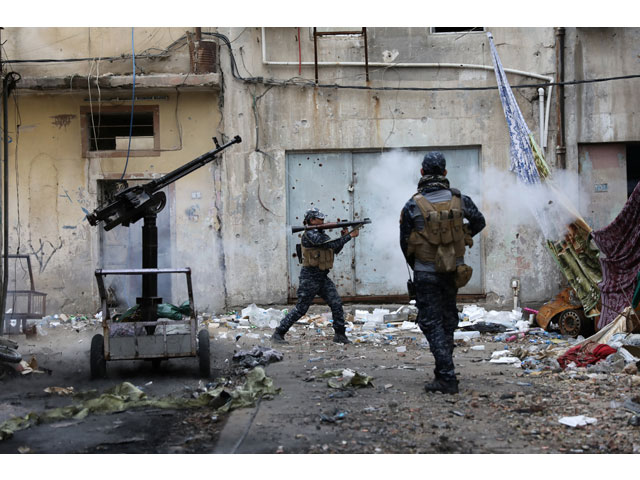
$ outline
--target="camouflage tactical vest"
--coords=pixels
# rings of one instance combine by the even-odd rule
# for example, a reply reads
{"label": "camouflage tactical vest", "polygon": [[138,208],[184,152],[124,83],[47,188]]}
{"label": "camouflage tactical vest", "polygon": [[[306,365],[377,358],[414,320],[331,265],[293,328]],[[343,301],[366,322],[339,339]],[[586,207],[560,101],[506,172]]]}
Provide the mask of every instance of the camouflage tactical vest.
{"label": "camouflage tactical vest", "polygon": [[424,229],[411,231],[408,241],[408,254],[413,256],[421,262],[435,262],[436,272],[452,272],[456,270],[456,258],[465,256],[465,232],[463,226],[463,212],[461,206],[461,195],[458,190],[452,189],[452,200],[443,202],[431,203],[422,195],[418,193],[413,198],[420,210],[424,219]]}
{"label": "camouflage tactical vest", "polygon": [[329,270],[333,267],[334,257],[335,255],[333,249],[328,248],[310,247],[305,247],[302,243],[301,247],[302,253],[302,265],[305,267],[317,267],[321,270]]}

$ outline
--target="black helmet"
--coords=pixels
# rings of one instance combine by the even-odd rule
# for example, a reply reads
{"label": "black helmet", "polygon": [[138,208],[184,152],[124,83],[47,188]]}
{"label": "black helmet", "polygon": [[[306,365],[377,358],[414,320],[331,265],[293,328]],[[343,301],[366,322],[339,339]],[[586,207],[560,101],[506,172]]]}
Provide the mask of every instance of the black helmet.
{"label": "black helmet", "polygon": [[315,218],[324,219],[325,215],[316,207],[312,207],[314,208],[308,209],[305,213],[304,218],[304,222],[303,222],[306,226],[311,219]]}
{"label": "black helmet", "polygon": [[434,151],[432,152],[428,152],[424,157],[422,163],[422,168],[425,175],[443,175],[446,168],[446,161],[444,155],[439,151]]}

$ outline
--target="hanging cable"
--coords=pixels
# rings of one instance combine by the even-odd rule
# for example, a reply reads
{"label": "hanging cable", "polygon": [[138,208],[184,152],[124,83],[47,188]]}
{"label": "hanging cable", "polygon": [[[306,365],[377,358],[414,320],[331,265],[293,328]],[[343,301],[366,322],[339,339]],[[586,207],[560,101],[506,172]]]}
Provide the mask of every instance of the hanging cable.
{"label": "hanging cable", "polygon": [[127,153],[126,161],[124,169],[120,180],[123,180],[128,166],[130,151],[132,132],[134,114],[135,100],[135,88],[136,68],[135,61],[134,38],[134,29],[133,26],[131,30],[132,44],[132,50],[133,72],[133,87],[132,92],[131,113],[130,120],[129,137]]}

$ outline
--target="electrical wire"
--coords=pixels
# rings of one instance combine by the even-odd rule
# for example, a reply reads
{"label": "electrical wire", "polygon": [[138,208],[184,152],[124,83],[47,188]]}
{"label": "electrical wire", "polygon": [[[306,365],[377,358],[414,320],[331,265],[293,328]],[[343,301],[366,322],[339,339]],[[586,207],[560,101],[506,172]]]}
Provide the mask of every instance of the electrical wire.
{"label": "electrical wire", "polygon": [[133,72],[133,85],[132,92],[131,113],[130,120],[129,137],[127,153],[126,161],[124,169],[122,174],[119,180],[123,180],[128,166],[130,151],[132,132],[134,112],[135,102],[135,89],[136,67],[135,60],[134,37],[134,29],[132,26],[131,32],[132,50]]}
{"label": "electrical wire", "polygon": [[[257,83],[266,85],[283,86],[296,86],[318,88],[349,89],[376,91],[473,91],[496,90],[500,88],[499,86],[473,87],[384,87],[352,85],[328,84],[317,84],[313,81],[304,79],[301,81],[267,79],[263,77],[242,77],[239,73],[237,65],[229,39],[223,34],[211,32],[203,32],[203,35],[212,36],[223,40],[229,51],[232,77],[246,83]],[[535,88],[564,85],[573,85],[604,82],[637,78],[640,78],[640,74],[635,74],[631,75],[619,76],[594,79],[579,80],[560,82],[550,82],[531,84],[511,85],[511,88]]]}

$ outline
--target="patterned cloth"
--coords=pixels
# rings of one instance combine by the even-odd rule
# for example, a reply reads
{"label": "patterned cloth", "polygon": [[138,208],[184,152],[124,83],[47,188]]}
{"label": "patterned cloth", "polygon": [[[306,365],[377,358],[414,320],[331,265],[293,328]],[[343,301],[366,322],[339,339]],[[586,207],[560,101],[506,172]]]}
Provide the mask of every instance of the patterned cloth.
{"label": "patterned cloth", "polygon": [[592,237],[600,250],[600,262],[604,279],[599,284],[602,301],[602,310],[598,324],[599,329],[612,322],[620,312],[630,305],[637,283],[637,276],[640,269],[640,182],[635,188],[620,213],[609,225],[599,230],[592,232]]}
{"label": "patterned cloth", "polygon": [[529,140],[531,133],[519,108],[508,81],[493,41],[492,33],[488,32],[489,43],[501,100],[510,136],[510,148],[511,164],[510,171],[515,172],[520,180],[526,184],[540,184],[540,176],[535,164],[533,148]]}
{"label": "patterned cloth", "polygon": [[[321,270],[316,267],[302,267],[299,278],[299,285],[297,293],[297,304],[281,321],[276,331],[282,335],[286,333],[296,321],[306,314],[314,298],[317,294],[326,301],[332,311],[333,327],[336,333],[345,333],[344,311],[340,297],[334,283],[328,276],[329,270]],[[302,238],[303,246],[309,248],[319,247],[333,249],[334,253],[338,254],[346,243],[352,238],[348,235],[332,240],[323,230],[313,229],[305,232]]]}

